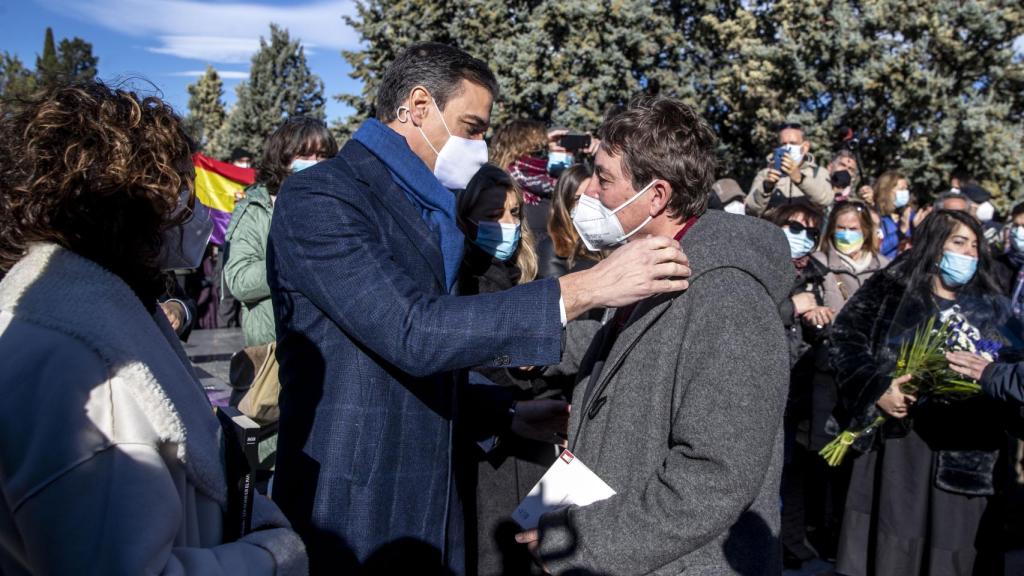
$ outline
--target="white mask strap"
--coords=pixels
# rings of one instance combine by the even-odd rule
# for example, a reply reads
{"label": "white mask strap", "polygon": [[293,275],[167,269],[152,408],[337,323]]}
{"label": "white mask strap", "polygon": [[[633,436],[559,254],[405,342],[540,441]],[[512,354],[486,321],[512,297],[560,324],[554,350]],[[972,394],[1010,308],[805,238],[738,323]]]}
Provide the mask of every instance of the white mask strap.
{"label": "white mask strap", "polygon": [[449,136],[452,137],[452,134],[447,125],[442,112],[439,108],[435,100],[432,97],[432,102],[435,108],[436,109],[444,127]]}
{"label": "white mask strap", "polygon": [[656,181],[657,180],[652,180],[652,181],[635,194],[634,196],[621,205],[615,209],[611,211],[611,214],[616,214],[625,208],[644,194],[647,190],[651,188]]}

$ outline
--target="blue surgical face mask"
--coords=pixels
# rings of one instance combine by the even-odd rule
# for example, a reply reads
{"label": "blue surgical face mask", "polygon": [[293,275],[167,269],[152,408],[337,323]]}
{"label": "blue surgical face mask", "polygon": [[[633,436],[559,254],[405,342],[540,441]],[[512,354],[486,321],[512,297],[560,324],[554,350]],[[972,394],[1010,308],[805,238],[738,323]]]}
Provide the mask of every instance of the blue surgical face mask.
{"label": "blue surgical face mask", "polygon": [[895,198],[894,203],[896,208],[901,208],[905,206],[909,203],[910,199],[910,193],[908,189],[897,189],[895,192]]}
{"label": "blue surgical face mask", "polygon": [[1014,249],[1019,252],[1024,252],[1024,227],[1020,226],[1013,226],[1011,233],[1011,239]]}
{"label": "blue surgical face mask", "polygon": [[502,261],[506,261],[514,255],[518,247],[521,234],[520,224],[513,224],[485,221],[477,224],[477,232],[474,243],[487,253]]}
{"label": "blue surgical face mask", "polygon": [[949,251],[945,251],[939,265],[943,282],[950,287],[959,287],[964,285],[971,281],[976,271],[978,263],[978,259],[973,257],[964,255]]}
{"label": "blue surgical face mask", "polygon": [[572,165],[573,161],[573,155],[567,152],[551,151],[548,156],[547,171],[551,174],[562,173],[560,172]]}
{"label": "blue surgical face mask", "polygon": [[319,162],[316,160],[308,160],[295,158],[292,162],[290,166],[292,172],[296,173],[313,166]]}
{"label": "blue surgical face mask", "polygon": [[808,237],[806,230],[802,231],[798,234],[792,232],[787,228],[782,228],[785,234],[789,243],[791,251],[791,255],[793,259],[800,258],[810,253],[814,247],[814,241]]}

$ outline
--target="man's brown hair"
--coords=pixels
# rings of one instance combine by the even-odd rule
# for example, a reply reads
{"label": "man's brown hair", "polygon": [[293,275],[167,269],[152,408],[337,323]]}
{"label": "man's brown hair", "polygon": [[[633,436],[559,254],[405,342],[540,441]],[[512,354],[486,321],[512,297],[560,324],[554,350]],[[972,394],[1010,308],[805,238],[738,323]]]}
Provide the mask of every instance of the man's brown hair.
{"label": "man's brown hair", "polygon": [[715,180],[717,138],[708,123],[692,108],[674,98],[644,94],[633,98],[624,108],[610,114],[605,120],[599,132],[602,147],[609,153],[621,155],[624,175],[630,178],[634,189],[640,190],[654,179],[663,179],[672,186],[672,194],[667,205],[668,215],[674,218],[686,218],[703,214],[707,209],[709,192]]}

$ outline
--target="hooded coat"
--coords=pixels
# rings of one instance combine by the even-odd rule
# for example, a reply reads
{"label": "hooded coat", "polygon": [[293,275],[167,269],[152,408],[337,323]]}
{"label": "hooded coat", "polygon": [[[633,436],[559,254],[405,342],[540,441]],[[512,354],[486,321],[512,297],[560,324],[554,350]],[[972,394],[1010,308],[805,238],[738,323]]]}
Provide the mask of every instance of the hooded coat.
{"label": "hooded coat", "polygon": [[584,507],[572,507],[540,518],[540,555],[553,574],[575,569],[587,574],[777,574],[782,570],[779,546],[779,485],[783,456],[783,412],[790,379],[787,343],[777,305],[788,296],[792,278],[789,248],[780,229],[760,220],[709,210],[690,229],[681,242],[693,269],[688,291],[641,301],[621,330],[614,321],[602,327],[581,365],[569,429],[571,451],[617,493],[610,498]]}

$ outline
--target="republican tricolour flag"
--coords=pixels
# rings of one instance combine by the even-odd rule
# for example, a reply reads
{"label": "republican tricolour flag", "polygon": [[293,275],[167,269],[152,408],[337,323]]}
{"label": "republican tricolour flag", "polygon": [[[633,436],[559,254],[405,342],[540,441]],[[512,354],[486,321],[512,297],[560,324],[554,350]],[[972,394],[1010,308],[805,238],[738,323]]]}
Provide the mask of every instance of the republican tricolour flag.
{"label": "republican tricolour flag", "polygon": [[239,167],[207,157],[199,153],[194,153],[193,160],[195,171],[195,191],[198,200],[210,210],[210,216],[214,223],[214,229],[210,242],[223,246],[225,234],[235,203],[235,194],[254,183],[256,174],[254,169]]}

